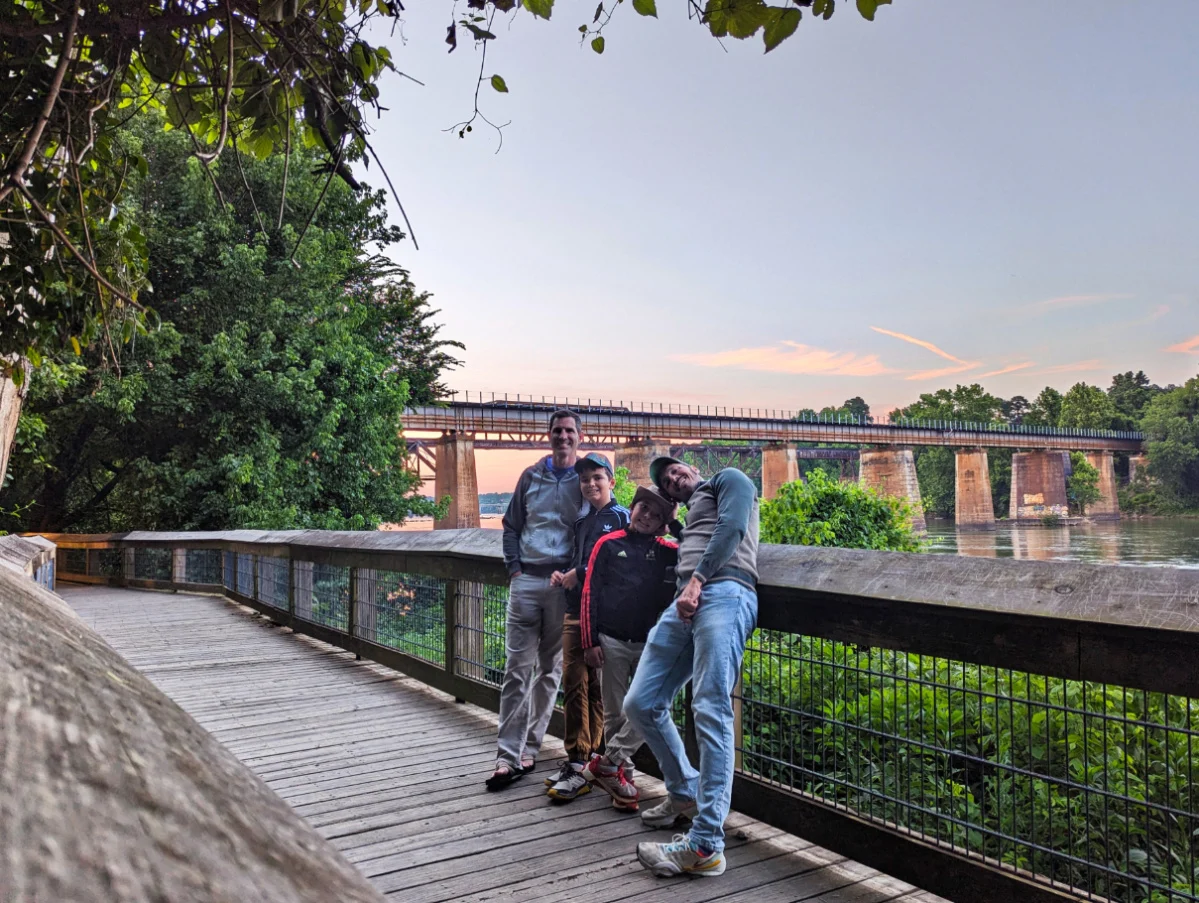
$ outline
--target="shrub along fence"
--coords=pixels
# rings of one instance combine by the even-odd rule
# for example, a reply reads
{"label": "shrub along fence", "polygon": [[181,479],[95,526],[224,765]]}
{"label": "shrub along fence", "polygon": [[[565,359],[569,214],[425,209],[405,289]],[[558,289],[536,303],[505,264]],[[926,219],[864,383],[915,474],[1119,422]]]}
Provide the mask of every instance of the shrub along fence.
{"label": "shrub along fence", "polygon": [[[1153,903],[1199,901],[1196,847],[1199,842],[1199,667],[1199,572],[766,545],[761,550],[760,614],[735,702],[738,743],[735,808],[941,895],[970,902],[1098,899]],[[59,579],[222,593],[302,633],[386,664],[466,701],[496,709],[502,669],[506,578],[497,530],[418,533],[255,532],[59,536]],[[693,732],[683,705],[680,725],[685,737]]]}

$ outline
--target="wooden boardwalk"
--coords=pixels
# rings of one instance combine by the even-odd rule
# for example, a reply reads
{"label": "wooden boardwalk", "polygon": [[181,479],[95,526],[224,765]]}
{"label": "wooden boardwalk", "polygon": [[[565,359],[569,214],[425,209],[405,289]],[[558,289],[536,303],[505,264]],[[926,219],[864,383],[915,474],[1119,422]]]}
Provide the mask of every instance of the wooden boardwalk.
{"label": "wooden boardwalk", "polygon": [[[488,793],[482,783],[494,762],[495,715],[466,705],[392,671],[275,626],[245,608],[215,597],[61,585],[59,592],[89,625],[234,753],[327,838],[382,891],[406,903],[484,901],[580,903],[721,901],[725,903],[937,903],[941,899],[734,812],[729,818],[728,872],[717,880],[656,879],[638,865],[634,852],[637,841],[670,836],[644,828],[637,817],[615,812],[607,795],[596,791],[569,804],[554,804],[544,794],[543,778],[556,770],[562,759],[561,743],[548,739],[537,771],[501,793]],[[659,782],[642,778],[643,797],[651,801],[663,795]]]}

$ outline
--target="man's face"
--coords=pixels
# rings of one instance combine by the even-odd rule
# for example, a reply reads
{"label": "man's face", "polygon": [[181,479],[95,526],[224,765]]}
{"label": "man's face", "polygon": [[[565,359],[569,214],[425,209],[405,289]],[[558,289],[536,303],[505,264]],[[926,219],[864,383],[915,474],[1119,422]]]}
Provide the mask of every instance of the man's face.
{"label": "man's face", "polygon": [[699,474],[696,469],[685,464],[674,463],[669,465],[662,475],[661,487],[667,495],[679,502],[685,502],[689,500],[700,481]]}
{"label": "man's face", "polygon": [[641,500],[635,504],[630,514],[630,526],[634,532],[653,535],[661,531],[666,520],[658,508]]}
{"label": "man's face", "polygon": [[550,430],[551,447],[555,453],[570,454],[577,450],[580,439],[580,433],[576,421],[570,417],[564,417],[555,421]]}
{"label": "man's face", "polygon": [[596,466],[583,471],[580,476],[580,488],[583,498],[594,506],[601,507],[609,500],[613,482],[606,469]]}

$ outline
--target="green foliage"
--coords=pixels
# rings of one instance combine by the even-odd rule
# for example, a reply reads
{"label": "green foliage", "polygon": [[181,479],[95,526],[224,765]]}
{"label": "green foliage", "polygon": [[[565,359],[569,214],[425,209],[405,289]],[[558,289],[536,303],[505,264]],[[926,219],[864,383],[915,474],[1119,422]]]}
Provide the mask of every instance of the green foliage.
{"label": "green foliage", "polygon": [[1141,425],[1146,437],[1149,460],[1148,477],[1153,481],[1154,505],[1160,511],[1174,511],[1199,507],[1199,376],[1178,387],[1159,393],[1148,403]]}
{"label": "green foliage", "polygon": [[1080,382],[1073,386],[1062,399],[1060,415],[1056,425],[1060,427],[1103,430],[1114,428],[1118,421],[1118,415],[1115,407],[1108,395],[1102,389]]}
{"label": "green foliage", "polygon": [[1033,402],[1023,420],[1024,424],[1031,426],[1043,426],[1054,427],[1058,426],[1061,415],[1063,397],[1061,393],[1051,387],[1045,387]]}
{"label": "green foliage", "polygon": [[923,543],[912,525],[913,510],[905,500],[883,496],[852,483],[841,483],[831,479],[821,471],[812,471],[807,484],[798,482],[785,484],[775,498],[761,503],[760,541],[770,543],[900,551],[920,551]]}
{"label": "green foliage", "polygon": [[1067,497],[1071,509],[1077,514],[1085,515],[1087,507],[1102,498],[1098,485],[1100,477],[1098,470],[1088,462],[1084,454],[1080,452],[1071,452],[1070,457],[1072,472],[1066,483]]}
{"label": "green foliage", "polygon": [[[282,158],[232,160],[230,149],[213,171],[228,206],[223,206],[180,131],[164,132],[151,120],[122,136],[148,162],[148,176],[133,179],[125,201],[145,227],[155,285],[168,301],[159,307],[165,323],[117,349],[116,367],[92,347],[80,359],[69,353],[36,372],[22,420],[23,435],[41,434],[18,448],[1,506],[33,505],[16,526],[42,530],[290,528],[301,527],[364,529],[434,509],[419,494],[419,482],[402,467],[406,456],[398,431],[407,398],[426,400],[437,391],[440,370],[455,363],[431,323],[428,296],[415,291],[404,272],[370,249],[386,247],[401,236],[385,222],[384,199],[377,193],[357,195],[340,182],[325,188],[313,151],[294,151],[281,241],[257,230],[258,206],[279,183]],[[326,195],[318,216],[306,222],[321,191]]]}
{"label": "green foliage", "polygon": [[621,506],[631,509],[632,503],[637,487],[636,483],[629,478],[629,470],[625,467],[616,467],[614,476],[613,496]]}
{"label": "green foliage", "polygon": [[1112,383],[1106,392],[1117,413],[1116,428],[1124,430],[1134,430],[1139,428],[1140,421],[1152,399],[1164,390],[1159,386],[1150,383],[1149,379],[1143,371],[1128,371],[1113,376]]}

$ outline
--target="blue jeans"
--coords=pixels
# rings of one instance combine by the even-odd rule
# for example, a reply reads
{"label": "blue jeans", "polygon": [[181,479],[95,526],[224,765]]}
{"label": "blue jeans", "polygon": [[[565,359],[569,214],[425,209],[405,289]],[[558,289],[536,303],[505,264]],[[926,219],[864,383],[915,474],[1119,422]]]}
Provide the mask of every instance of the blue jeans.
{"label": "blue jeans", "polygon": [[[689,833],[691,841],[711,851],[724,849],[724,821],[730,808],[735,756],[732,692],[740,674],[745,645],[756,624],[758,606],[756,592],[732,581],[724,581],[703,587],[698,608],[690,624],[683,621],[672,603],[651,631],[624,705],[625,713],[638,728],[661,766],[667,791],[676,800],[696,800],[698,811]],[[688,759],[681,736],[670,715],[673,698],[689,679],[693,684],[693,715],[700,757],[698,772]]]}

